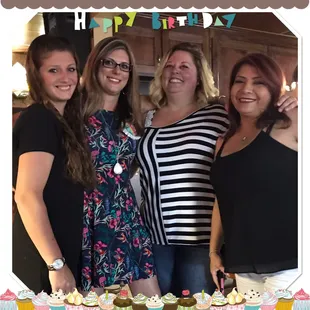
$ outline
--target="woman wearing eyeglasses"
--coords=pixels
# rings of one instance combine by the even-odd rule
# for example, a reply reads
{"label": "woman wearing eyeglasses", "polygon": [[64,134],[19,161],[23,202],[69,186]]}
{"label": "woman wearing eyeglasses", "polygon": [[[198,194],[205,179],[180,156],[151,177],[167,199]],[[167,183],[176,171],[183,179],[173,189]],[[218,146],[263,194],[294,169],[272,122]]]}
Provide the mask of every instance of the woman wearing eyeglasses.
{"label": "woman wearing eyeglasses", "polygon": [[142,130],[141,112],[138,88],[138,79],[135,69],[133,56],[130,48],[124,41],[110,37],[99,42],[94,48],[88,58],[82,78],[82,104],[88,142],[96,172],[97,180],[96,190],[84,192],[84,224],[81,266],[82,270],[82,291],[88,292],[93,286],[98,294],[102,294],[104,287],[114,284],[129,283],[133,295],[140,293],[149,296],[160,293],[154,269],[154,263],[150,239],[140,215],[133,189],[130,182],[131,167],[135,157],[136,149]]}

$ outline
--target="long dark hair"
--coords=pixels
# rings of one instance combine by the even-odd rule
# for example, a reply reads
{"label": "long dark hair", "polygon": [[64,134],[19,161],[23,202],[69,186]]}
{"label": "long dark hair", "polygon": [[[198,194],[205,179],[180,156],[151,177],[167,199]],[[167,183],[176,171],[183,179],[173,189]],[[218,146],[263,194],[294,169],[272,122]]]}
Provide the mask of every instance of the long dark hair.
{"label": "long dark hair", "polygon": [[[32,41],[28,50],[26,61],[26,66],[27,79],[30,91],[30,95],[33,103],[37,103],[44,104],[46,108],[50,109],[60,121],[63,127],[63,143],[66,153],[67,159],[66,166],[67,174],[73,181],[81,183],[86,187],[93,187],[95,183],[95,175],[91,159],[90,153],[86,144],[83,126],[82,115],[80,105],[80,98],[77,87],[72,96],[66,103],[63,117],[50,101],[49,97],[43,86],[41,75],[39,71],[43,61],[51,52],[58,51],[67,51],[72,55],[78,68],[78,59],[75,50],[71,44],[67,39],[61,37],[49,35],[41,35]],[[77,74],[79,79],[79,72]]]}
{"label": "long dark hair", "polygon": [[127,84],[120,94],[116,110],[120,123],[120,130],[124,125],[126,121],[134,124],[138,133],[142,134],[142,128],[143,128],[141,103],[138,88],[138,76],[136,71],[135,60],[130,46],[123,40],[113,37],[109,37],[100,41],[92,50],[88,58],[83,72],[81,90],[84,122],[87,124],[90,116],[99,110],[102,100],[102,88],[98,79],[98,75],[101,65],[101,61],[110,53],[115,50],[121,49],[125,51],[128,55],[132,69],[129,73],[129,78]]}
{"label": "long dark hair", "polygon": [[[266,55],[259,53],[251,53],[239,60],[234,66],[230,78],[230,92],[234,83],[236,76],[243,65],[248,65],[253,67],[258,71],[270,93],[271,99],[267,107],[256,121],[256,128],[262,129],[278,121],[282,121],[283,128],[287,128],[290,126],[291,122],[290,118],[284,113],[279,112],[277,107],[275,105],[276,103],[284,92],[285,80],[284,74],[279,66],[273,59]],[[236,132],[240,125],[240,115],[233,104],[230,97],[229,101],[228,112],[230,123],[230,127],[227,133],[227,137],[231,137]]]}

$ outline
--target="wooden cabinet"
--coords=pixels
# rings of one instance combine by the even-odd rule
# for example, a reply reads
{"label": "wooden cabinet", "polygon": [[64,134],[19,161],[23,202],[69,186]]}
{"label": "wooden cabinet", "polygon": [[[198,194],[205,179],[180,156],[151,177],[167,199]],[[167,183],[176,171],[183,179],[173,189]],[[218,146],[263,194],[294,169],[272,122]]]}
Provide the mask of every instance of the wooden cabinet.
{"label": "wooden cabinet", "polygon": [[181,27],[173,29],[162,29],[156,30],[152,29],[152,22],[150,18],[142,17],[136,17],[134,25],[133,27],[120,26],[117,33],[116,31],[113,35],[127,41],[132,48],[136,61],[138,73],[144,76],[153,76],[155,71],[156,67],[165,53],[174,45],[181,42],[190,42],[199,45],[206,54],[209,54],[209,44],[207,32],[203,29],[199,27]]}
{"label": "wooden cabinet", "polygon": [[268,46],[268,53],[281,67],[285,75],[286,79],[287,85],[291,85],[294,71],[298,63],[298,55],[297,46],[296,48],[272,46]]}
{"label": "wooden cabinet", "polygon": [[129,27],[123,26],[125,27],[120,27],[118,32],[113,35],[128,42],[132,49],[136,60],[137,68],[139,75],[152,76],[160,59],[162,54],[161,39],[161,35],[160,31],[155,31],[150,28],[143,27],[137,26]]}
{"label": "wooden cabinet", "polygon": [[227,100],[229,93],[229,87],[231,70],[237,61],[248,53],[258,52],[266,54],[275,59],[282,69],[289,85],[291,82],[293,73],[297,63],[297,39],[287,36],[276,35],[244,30],[232,30],[210,29],[211,50],[212,56],[211,65],[214,76],[216,86],[218,87],[221,95],[225,96],[224,100],[227,104]]}

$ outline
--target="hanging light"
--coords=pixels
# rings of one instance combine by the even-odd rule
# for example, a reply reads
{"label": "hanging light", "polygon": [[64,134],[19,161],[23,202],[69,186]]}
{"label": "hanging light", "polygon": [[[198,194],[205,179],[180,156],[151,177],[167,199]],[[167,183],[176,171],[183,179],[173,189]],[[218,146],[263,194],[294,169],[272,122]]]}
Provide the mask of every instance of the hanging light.
{"label": "hanging light", "polygon": [[13,65],[12,70],[12,79],[13,77],[12,84],[12,91],[15,97],[20,98],[24,98],[28,96],[29,94],[29,88],[27,82],[26,75],[26,71],[24,67],[18,62],[17,62]]}

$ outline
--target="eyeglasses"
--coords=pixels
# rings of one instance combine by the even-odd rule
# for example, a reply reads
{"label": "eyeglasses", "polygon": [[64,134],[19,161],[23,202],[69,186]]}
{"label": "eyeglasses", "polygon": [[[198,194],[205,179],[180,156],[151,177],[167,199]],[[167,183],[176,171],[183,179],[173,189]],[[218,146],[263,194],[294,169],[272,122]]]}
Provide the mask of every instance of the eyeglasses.
{"label": "eyeglasses", "polygon": [[132,65],[126,62],[117,63],[112,59],[104,59],[100,61],[102,62],[101,63],[104,67],[112,69],[116,68],[118,65],[120,69],[121,70],[125,72],[130,72],[132,68]]}

